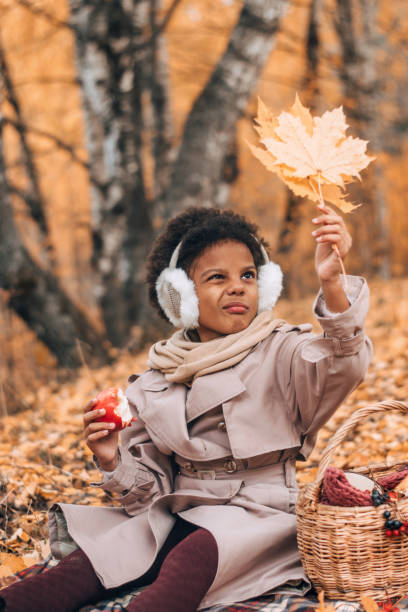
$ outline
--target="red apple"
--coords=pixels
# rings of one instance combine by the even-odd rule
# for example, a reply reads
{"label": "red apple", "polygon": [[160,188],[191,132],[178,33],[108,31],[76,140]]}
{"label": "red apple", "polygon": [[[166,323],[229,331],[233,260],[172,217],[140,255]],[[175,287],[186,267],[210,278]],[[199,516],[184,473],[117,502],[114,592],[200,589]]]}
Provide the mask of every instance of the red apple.
{"label": "red apple", "polygon": [[124,428],[131,425],[136,419],[132,417],[127,399],[122,390],[116,387],[112,387],[101,391],[96,398],[96,403],[93,409],[105,409],[105,414],[99,418],[96,419],[97,422],[111,422],[115,424],[115,428],[110,431],[119,431]]}

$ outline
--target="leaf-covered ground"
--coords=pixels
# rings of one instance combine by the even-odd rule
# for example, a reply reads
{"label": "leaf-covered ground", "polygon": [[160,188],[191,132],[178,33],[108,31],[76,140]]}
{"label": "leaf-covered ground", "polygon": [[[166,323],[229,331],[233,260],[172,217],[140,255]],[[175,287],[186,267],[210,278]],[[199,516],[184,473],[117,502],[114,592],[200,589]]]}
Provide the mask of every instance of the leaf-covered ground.
{"label": "leaf-covered ground", "polygon": [[[76,380],[61,385],[52,381],[26,400],[32,408],[17,415],[5,417],[0,420],[1,441],[0,446],[0,579],[45,557],[49,551],[47,540],[47,508],[56,501],[85,504],[112,504],[112,500],[101,491],[89,485],[100,477],[92,462],[91,455],[82,438],[82,408],[99,389],[113,385],[125,387],[128,375],[144,369],[146,352],[136,356],[127,354],[121,356],[114,365],[90,372],[85,366]],[[330,437],[347,415],[359,407],[387,399],[408,400],[408,279],[371,284],[372,302],[366,329],[374,343],[375,353],[366,379],[345,402],[320,433],[317,445],[308,462],[298,465],[298,477],[301,484],[312,481],[315,475],[320,455]],[[335,461],[340,467],[361,465],[408,457],[407,418],[394,414],[389,414],[360,424],[356,430],[339,448]],[[293,303],[282,300],[275,314],[293,323],[311,321],[312,297]]]}

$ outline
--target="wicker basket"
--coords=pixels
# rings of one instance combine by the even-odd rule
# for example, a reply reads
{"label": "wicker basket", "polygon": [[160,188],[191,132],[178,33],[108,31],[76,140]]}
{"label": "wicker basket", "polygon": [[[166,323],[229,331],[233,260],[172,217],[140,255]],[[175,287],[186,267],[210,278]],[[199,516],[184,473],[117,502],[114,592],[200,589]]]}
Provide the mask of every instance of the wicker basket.
{"label": "wicker basket", "polygon": [[[377,413],[396,411],[404,415],[408,414],[408,404],[397,401],[384,401],[358,410],[342,425],[329,442],[322,456],[315,482],[302,487],[297,505],[298,545],[304,569],[317,591],[324,590],[327,598],[357,601],[364,595],[380,600],[408,593],[408,534],[390,538],[385,535],[383,512],[387,509],[391,510],[393,518],[397,510],[402,520],[408,520],[408,499],[375,507],[345,507],[325,505],[319,502],[321,486],[325,470],[330,463],[334,451],[359,421]],[[376,478],[406,466],[406,463],[378,464],[352,470]]]}

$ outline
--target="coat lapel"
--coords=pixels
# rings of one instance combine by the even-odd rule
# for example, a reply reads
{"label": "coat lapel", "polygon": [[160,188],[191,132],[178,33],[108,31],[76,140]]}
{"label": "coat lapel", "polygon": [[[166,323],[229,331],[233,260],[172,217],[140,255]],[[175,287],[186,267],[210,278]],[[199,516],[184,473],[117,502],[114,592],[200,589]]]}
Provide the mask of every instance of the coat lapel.
{"label": "coat lapel", "polygon": [[234,369],[229,369],[199,377],[194,382],[188,395],[186,406],[186,420],[188,423],[212,409],[237,396],[244,392],[246,388],[242,381]]}

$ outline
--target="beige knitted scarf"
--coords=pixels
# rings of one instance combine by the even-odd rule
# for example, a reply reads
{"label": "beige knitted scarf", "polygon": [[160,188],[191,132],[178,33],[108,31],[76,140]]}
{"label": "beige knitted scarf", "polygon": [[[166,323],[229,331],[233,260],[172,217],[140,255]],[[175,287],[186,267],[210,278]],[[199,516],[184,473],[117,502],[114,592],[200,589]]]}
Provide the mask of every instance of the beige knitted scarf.
{"label": "beige knitted scarf", "polygon": [[178,330],[168,339],[157,342],[150,349],[147,363],[150,368],[160,370],[168,381],[175,382],[189,383],[198,377],[226,369],[240,362],[251,350],[257,343],[265,339],[276,329],[284,325],[285,321],[278,319],[274,319],[272,311],[267,311],[258,315],[247,328],[239,332],[220,337],[206,342],[195,342],[188,339],[185,330]]}

